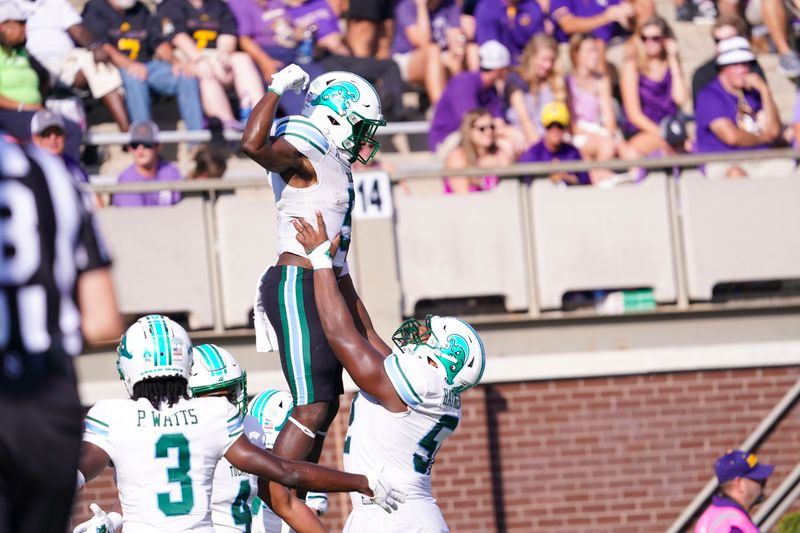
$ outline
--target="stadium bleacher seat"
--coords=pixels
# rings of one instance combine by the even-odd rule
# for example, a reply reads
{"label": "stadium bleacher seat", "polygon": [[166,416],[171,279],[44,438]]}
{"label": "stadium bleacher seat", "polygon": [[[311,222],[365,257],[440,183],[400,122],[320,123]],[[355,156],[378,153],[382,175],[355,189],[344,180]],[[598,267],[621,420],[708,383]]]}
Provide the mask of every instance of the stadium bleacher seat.
{"label": "stadium bleacher seat", "polygon": [[666,175],[651,174],[642,184],[605,189],[586,187],[560,187],[547,180],[535,180],[530,192],[535,270],[538,284],[537,293],[543,310],[562,308],[562,296],[569,291],[630,288],[652,288],[658,304],[676,301],[675,259],[672,247],[667,181]]}

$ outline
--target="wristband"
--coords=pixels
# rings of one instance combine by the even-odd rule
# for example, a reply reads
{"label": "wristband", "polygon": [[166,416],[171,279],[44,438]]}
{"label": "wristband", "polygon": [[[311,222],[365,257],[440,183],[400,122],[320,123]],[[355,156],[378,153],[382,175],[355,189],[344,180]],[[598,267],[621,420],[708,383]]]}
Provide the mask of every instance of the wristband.
{"label": "wristband", "polygon": [[311,262],[314,270],[328,269],[332,269],[332,261],[329,250],[331,245],[331,241],[327,240],[306,255]]}
{"label": "wristband", "polygon": [[272,92],[278,95],[279,99],[282,96],[282,92],[272,87],[272,85],[270,85],[267,89],[268,92]]}
{"label": "wristband", "polygon": [[106,515],[112,524],[113,532],[117,531],[122,527],[123,523],[123,518],[119,513],[115,512],[111,512]]}
{"label": "wristband", "polygon": [[76,488],[76,492],[81,490],[81,489],[85,484],[86,482],[85,477],[80,470],[77,471]]}

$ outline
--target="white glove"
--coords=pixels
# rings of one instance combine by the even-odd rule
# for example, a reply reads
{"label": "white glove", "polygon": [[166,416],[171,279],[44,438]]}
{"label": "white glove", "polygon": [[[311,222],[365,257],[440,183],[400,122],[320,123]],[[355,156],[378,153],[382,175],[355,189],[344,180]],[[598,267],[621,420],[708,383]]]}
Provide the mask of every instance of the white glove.
{"label": "white glove", "polygon": [[309,82],[309,78],[308,74],[295,64],[290,64],[273,75],[271,85],[267,88],[281,95],[287,90],[291,90],[299,94],[305,89]]}
{"label": "white glove", "polygon": [[367,474],[368,484],[374,495],[371,499],[372,502],[380,507],[388,513],[398,509],[398,504],[406,502],[405,492],[394,489],[386,478],[382,476],[383,466],[378,469],[373,470]]}
{"label": "white glove", "polygon": [[90,508],[94,515],[91,519],[78,525],[73,529],[73,533],[113,533],[121,527],[123,522],[122,517],[119,513],[113,512],[107,514],[101,509],[99,505],[95,503],[91,503]]}
{"label": "white glove", "polygon": [[328,496],[326,493],[308,492],[305,499],[305,502],[308,507],[316,511],[317,516],[323,516],[328,513],[329,505]]}

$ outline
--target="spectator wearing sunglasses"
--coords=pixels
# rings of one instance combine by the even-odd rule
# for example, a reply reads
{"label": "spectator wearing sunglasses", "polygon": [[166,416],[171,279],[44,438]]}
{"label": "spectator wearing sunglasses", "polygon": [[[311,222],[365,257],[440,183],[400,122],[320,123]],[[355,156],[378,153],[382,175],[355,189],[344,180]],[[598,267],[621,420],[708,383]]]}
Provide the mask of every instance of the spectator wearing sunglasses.
{"label": "spectator wearing sunglasses", "polygon": [[[462,121],[460,129],[460,144],[450,152],[445,162],[445,168],[449,170],[471,167],[501,167],[513,164],[513,155],[510,151],[502,149],[496,142],[496,126],[494,118],[488,110],[482,108],[478,108],[466,113]],[[445,194],[487,191],[493,188],[499,181],[498,176],[450,176],[444,180],[444,190]]]}
{"label": "spectator wearing sunglasses", "polygon": [[775,467],[769,464],[759,463],[757,455],[741,450],[729,450],[717,460],[714,466],[715,472],[719,485],[710,505],[701,516],[695,526],[695,533],[759,532],[758,528],[752,521],[749,514],[753,507],[764,501],[764,488]]}
{"label": "spectator wearing sunglasses", "polygon": [[[148,181],[178,181],[182,179],[178,167],[160,158],[160,145],[157,140],[159,130],[155,123],[148,121],[137,121],[130,126],[130,133],[129,152],[133,154],[134,163],[120,174],[118,183],[132,183]],[[126,193],[115,193],[112,198],[112,205],[119,207],[165,206],[173,205],[179,202],[182,197],[178,191],[163,190],[157,191]]]}
{"label": "spectator wearing sunglasses", "polygon": [[65,119],[59,114],[46,108],[35,113],[31,120],[31,132],[32,142],[55,156],[63,159],[65,165],[77,183],[88,183],[88,176],[86,172],[77,161],[65,153],[65,140],[66,132]]}
{"label": "spectator wearing sunglasses", "polygon": [[[565,141],[565,135],[570,126],[570,114],[566,103],[555,101],[544,105],[541,115],[541,122],[545,129],[542,139],[519,157],[518,163],[531,162],[550,162],[581,161],[581,155],[577,148]],[[548,176],[552,182],[567,185],[587,185],[591,183],[589,176],[586,172],[569,173],[565,172],[557,172]],[[533,178],[529,176],[523,179],[524,184],[530,184]]]}

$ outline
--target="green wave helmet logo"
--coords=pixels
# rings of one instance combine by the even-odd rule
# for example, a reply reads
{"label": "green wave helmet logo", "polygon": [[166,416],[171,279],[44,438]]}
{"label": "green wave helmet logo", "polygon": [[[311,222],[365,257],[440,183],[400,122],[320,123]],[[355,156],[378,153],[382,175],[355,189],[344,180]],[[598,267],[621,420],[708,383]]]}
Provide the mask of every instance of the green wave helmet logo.
{"label": "green wave helmet logo", "polygon": [[356,101],[361,97],[358,88],[352,83],[345,81],[339,81],[332,84],[328,87],[311,102],[312,105],[323,105],[328,107],[342,117],[346,116],[348,110],[351,106],[351,101]]}
{"label": "green wave helmet logo", "polygon": [[441,348],[442,356],[446,361],[447,383],[452,384],[457,373],[462,369],[466,362],[469,351],[468,343],[461,335],[450,335],[446,338],[447,346]]}

